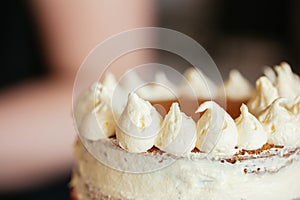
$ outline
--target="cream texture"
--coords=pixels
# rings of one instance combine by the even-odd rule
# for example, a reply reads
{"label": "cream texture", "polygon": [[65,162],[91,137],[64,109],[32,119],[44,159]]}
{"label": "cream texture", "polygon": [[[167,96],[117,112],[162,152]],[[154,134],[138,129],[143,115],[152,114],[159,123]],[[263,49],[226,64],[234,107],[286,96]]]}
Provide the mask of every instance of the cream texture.
{"label": "cream texture", "polygon": [[152,101],[173,100],[177,98],[178,94],[176,86],[171,82],[167,78],[165,73],[160,71],[155,74],[155,78],[153,83],[148,84],[139,89],[138,88],[137,94],[144,99],[150,101]]}
{"label": "cream texture", "polygon": [[276,79],[276,74],[274,70],[270,67],[269,66],[265,66],[263,70],[264,75],[269,79],[272,84],[274,84],[274,83]]}
{"label": "cream texture", "polygon": [[[125,163],[127,159],[136,159],[137,161],[129,164],[136,165],[141,157],[151,159],[156,159],[156,162],[164,167],[156,171],[144,173],[126,173],[116,170],[104,165],[89,154],[79,142],[75,147],[76,156],[79,161],[73,174],[73,178],[71,184],[75,190],[78,200],[101,199],[143,200],[164,199],[196,200],[219,199],[226,200],[255,199],[272,199],[276,200],[289,199],[295,199],[300,197],[300,187],[299,183],[300,171],[299,150],[290,156],[286,157],[279,156],[285,152],[278,152],[278,156],[274,156],[269,158],[261,158],[239,161],[234,164],[209,159],[206,154],[200,153],[191,153],[189,156],[172,158],[167,155],[137,154],[127,153],[127,156],[122,159],[118,157],[119,153],[111,154],[110,150],[115,148],[119,151],[124,151],[113,145],[103,153],[116,162]],[[173,159],[172,165],[164,166],[165,159]],[[255,172],[258,168],[262,169],[257,173]],[[245,168],[249,173],[245,174]],[[143,164],[138,166],[142,168]]]}
{"label": "cream texture", "polygon": [[[300,170],[300,151],[299,147],[300,129],[300,96],[299,77],[292,72],[289,65],[284,62],[274,70],[268,68],[265,72],[266,76],[256,80],[256,95],[248,102],[249,112],[246,105],[241,106],[241,115],[234,121],[226,111],[213,101],[208,101],[200,105],[196,112],[203,113],[195,128],[195,122],[180,111],[178,104],[174,103],[163,122],[160,115],[151,104],[132,92],[129,94],[127,103],[115,125],[110,103],[116,82],[113,76],[107,74],[102,84],[96,83],[86,90],[76,103],[74,113],[80,131],[94,150],[89,149],[97,159],[90,154],[80,142],[76,143],[75,150],[77,161],[71,184],[75,190],[78,200],[101,199],[147,200],[158,199],[234,199],[293,199],[300,198],[300,188],[299,184]],[[216,95],[216,86],[202,74],[190,68],[185,75],[187,81],[180,86],[180,95],[190,86],[195,90],[197,96],[201,98],[210,98]],[[268,150],[256,155],[243,155],[249,159],[238,160],[234,163],[226,162],[240,149],[255,150],[267,142],[276,145],[283,145],[285,148]],[[142,84],[141,79],[132,78],[137,74],[133,74],[123,86],[123,93],[130,92],[138,84]],[[240,75],[234,75],[227,87],[231,90],[234,86],[235,80],[242,79]],[[154,153],[145,152],[154,145],[165,152]],[[190,152],[195,145],[202,153]],[[106,138],[116,134],[116,139]]]}
{"label": "cream texture", "polygon": [[300,123],[300,96],[298,96],[298,97],[293,100],[294,101],[289,101],[288,103],[289,111],[293,113],[296,117],[299,123]]}
{"label": "cream texture", "polygon": [[235,100],[246,100],[250,98],[253,94],[254,90],[253,88],[247,79],[246,80],[238,70],[231,70],[229,74],[229,79],[224,82],[225,94],[228,99]]}
{"label": "cream texture", "polygon": [[236,152],[235,146],[237,145],[237,140],[238,134],[236,126],[234,121],[228,113],[216,103],[212,101],[207,101],[200,105],[196,112],[205,112],[198,121],[197,124],[197,137],[196,147],[201,151],[219,154],[231,155]]}
{"label": "cream texture", "polygon": [[82,136],[88,139],[92,140],[96,140],[110,137],[111,136],[115,135],[115,128],[116,126],[115,121],[110,105],[109,105],[102,101],[99,105],[98,105],[91,111],[85,115],[82,122],[79,127],[79,131]]}
{"label": "cream texture", "polygon": [[145,84],[145,83],[135,71],[136,70],[129,70],[121,77],[120,81],[120,85],[124,91],[128,94],[132,92],[136,92],[137,89]]}
{"label": "cream texture", "polygon": [[174,155],[180,155],[189,153],[193,149],[195,148],[196,136],[196,125],[193,119],[187,116],[182,112],[181,112],[179,108],[178,103],[173,103],[169,111],[164,120],[159,134],[156,139],[155,146],[164,151],[170,153]]}
{"label": "cream texture", "polygon": [[259,119],[262,123],[264,128],[269,136],[268,143],[272,144],[288,146],[298,146],[300,138],[300,124],[296,116],[290,111],[288,106],[289,104],[287,99],[283,98],[279,98],[273,102],[259,117]]}
{"label": "cream texture", "polygon": [[115,87],[116,89],[117,83],[116,77],[111,73],[109,72],[107,73],[106,73],[103,79],[102,83],[105,87],[106,85],[106,87],[111,95],[112,97]]}
{"label": "cream texture", "polygon": [[138,153],[140,152],[144,152],[151,148],[154,144],[155,137],[159,133],[161,120],[161,116],[149,102],[144,100],[139,97],[134,93],[130,93],[128,97],[128,101],[126,106],[118,121],[118,126],[116,130],[116,136],[120,146],[124,149],[130,152],[134,152]]}
{"label": "cream texture", "polygon": [[110,92],[106,86],[99,83],[94,83],[91,87],[87,92],[85,96],[83,96],[83,100],[77,106],[76,114],[79,115],[77,119],[77,123],[78,129],[81,135],[86,138],[92,140],[96,140],[104,138],[109,137],[115,134],[115,120],[112,112],[111,105],[111,99]]}
{"label": "cream texture", "polygon": [[251,98],[247,104],[250,112],[256,116],[257,116],[267,107],[276,99],[279,97],[277,89],[267,77],[263,76],[264,77],[260,77],[256,82],[256,94],[252,100]]}
{"label": "cream texture", "polygon": [[281,66],[275,66],[275,70],[277,74],[276,81],[275,79],[274,85],[277,87],[278,91],[280,97],[284,97],[289,99],[293,99],[300,95],[300,84],[299,77],[298,75],[293,73],[290,66],[286,63],[284,62],[279,65]]}
{"label": "cream texture", "polygon": [[81,93],[74,105],[73,112],[75,120],[78,126],[79,125],[80,125],[82,121],[84,116],[89,112],[98,104],[99,104],[100,99],[99,98],[99,92],[100,94],[103,87],[104,86],[100,83],[96,83],[98,82],[94,83],[87,89]]}
{"label": "cream texture", "polygon": [[242,104],[241,109],[240,107],[241,112],[240,116],[235,120],[238,132],[238,144],[237,144],[239,148],[249,150],[253,150],[261,148],[264,144],[266,144],[268,139],[268,135],[261,124],[256,117],[249,113],[247,106],[244,104]]}
{"label": "cream texture", "polygon": [[194,68],[188,68],[184,74],[184,78],[185,78],[179,87],[179,91],[180,95],[192,97],[197,97],[203,99],[211,99],[216,97],[217,95],[217,86],[204,74],[200,71]]}
{"label": "cream texture", "polygon": [[[104,75],[104,77],[102,83],[96,82],[94,83],[88,88],[84,91],[82,93],[78,98],[74,106],[74,115],[77,125],[79,126],[85,115],[92,110],[100,103],[101,99],[104,95],[104,100],[106,104],[111,104],[111,98],[113,94],[115,88],[117,84],[115,76],[111,73],[108,73]],[[110,97],[108,98],[105,97]]]}
{"label": "cream texture", "polygon": [[287,63],[283,62],[279,65],[274,67],[274,70],[271,69],[273,68],[267,67],[263,70],[266,77],[262,77],[257,81],[256,86],[256,96],[248,102],[248,105],[250,112],[257,116],[273,102],[276,98],[283,97],[292,100],[296,99],[300,94],[300,80],[298,75],[292,72],[291,67]]}

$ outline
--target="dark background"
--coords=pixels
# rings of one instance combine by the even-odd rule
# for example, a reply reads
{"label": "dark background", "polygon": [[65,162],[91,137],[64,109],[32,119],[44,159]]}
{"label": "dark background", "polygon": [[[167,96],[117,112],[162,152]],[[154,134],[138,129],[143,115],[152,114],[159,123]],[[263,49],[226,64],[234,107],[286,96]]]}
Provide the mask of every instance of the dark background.
{"label": "dark background", "polygon": [[[262,74],[262,67],[267,65],[270,66],[278,65],[281,61],[286,61],[292,66],[293,70],[299,73],[300,57],[299,59],[300,41],[300,19],[299,21],[300,2],[295,0],[266,1],[246,0],[242,1],[236,0],[228,0],[224,1],[212,0],[196,1],[190,0],[184,1],[176,0],[174,1],[168,0],[162,2],[159,9],[160,13],[159,24],[160,26],[176,30],[186,34],[196,40],[206,49],[213,59],[218,67],[225,80],[231,68],[237,68],[254,84],[255,80]],[[161,59],[164,63],[172,65],[179,69],[188,64],[181,60],[177,57],[166,54]]]}

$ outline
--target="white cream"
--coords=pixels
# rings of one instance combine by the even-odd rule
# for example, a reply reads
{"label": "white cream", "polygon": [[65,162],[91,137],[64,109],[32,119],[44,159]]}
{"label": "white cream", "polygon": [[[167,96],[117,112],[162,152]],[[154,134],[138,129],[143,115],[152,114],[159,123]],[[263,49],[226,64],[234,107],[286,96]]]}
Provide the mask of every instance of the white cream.
{"label": "white cream", "polygon": [[184,79],[179,88],[179,91],[180,95],[184,96],[195,97],[193,96],[203,99],[211,99],[216,97],[217,93],[217,86],[206,76],[198,69],[192,68],[188,68],[184,74]]}
{"label": "white cream", "polygon": [[270,67],[269,66],[265,66],[263,70],[264,75],[270,80],[272,84],[274,84],[276,79],[276,74],[274,70]]}
{"label": "white cream", "polygon": [[288,105],[288,100],[284,98],[279,98],[273,102],[266,110],[262,112],[258,118],[261,122],[265,130],[269,134],[268,143],[278,145],[291,146],[295,146],[299,145],[300,135],[300,124],[296,116],[289,110]]}
{"label": "white cream", "polygon": [[256,94],[252,99],[251,98],[247,104],[248,107],[250,112],[256,116],[257,116],[267,107],[276,99],[279,97],[277,89],[273,85],[271,81],[266,77],[262,76],[256,82]]}
{"label": "white cream", "polygon": [[145,83],[136,72],[133,68],[132,70],[127,71],[121,78],[119,83],[120,83],[121,88],[128,94],[132,92],[136,92],[136,90],[145,84]]}
{"label": "white cream", "polygon": [[[270,199],[274,200],[291,199],[296,199],[300,198],[300,187],[299,183],[300,171],[300,167],[299,148],[293,155],[286,157],[282,156],[286,150],[279,148],[277,156],[267,156],[267,157],[238,161],[233,164],[225,162],[223,163],[218,160],[211,160],[203,153],[191,153],[190,155],[177,157],[166,154],[159,155],[150,153],[144,154],[136,154],[126,152],[125,156],[120,156],[125,152],[110,141],[101,140],[97,146],[101,147],[106,146],[101,153],[107,155],[107,159],[119,166],[134,165],[137,169],[141,169],[156,160],[157,165],[161,165],[161,169],[145,173],[129,173],[124,170],[117,170],[106,164],[104,164],[91,155],[80,143],[77,143],[75,150],[78,161],[73,176],[71,184],[75,191],[78,200],[87,200],[91,199],[97,195],[99,199],[108,197],[112,199],[141,199],[145,200],[162,199],[175,199],[198,200],[217,199],[228,200],[255,199]],[[170,165],[166,167],[164,163],[170,160]],[[256,173],[258,167],[260,170]]]}
{"label": "white cream", "polygon": [[[74,115],[77,125],[80,125],[82,121],[84,116],[99,104],[101,100],[101,94],[102,96],[105,92],[104,96],[109,96],[110,99],[106,99],[104,100],[110,101],[110,100],[113,94],[115,88],[117,84],[116,79],[113,74],[107,72],[104,76],[103,81],[102,83],[96,82],[94,83],[88,88],[81,93],[75,103],[74,108]],[[106,90],[102,91],[104,87],[105,89]]]}
{"label": "white cream", "polygon": [[141,152],[145,152],[153,146],[156,135],[159,133],[160,129],[161,120],[161,116],[149,102],[144,100],[139,97],[134,93],[130,93],[128,97],[128,101],[126,106],[118,121],[116,132],[117,139],[121,147],[126,150],[130,152],[134,152],[138,153]]}
{"label": "white cream", "polygon": [[193,149],[195,148],[196,136],[196,125],[193,119],[187,116],[182,112],[181,112],[179,108],[178,103],[173,103],[171,107],[162,124],[161,130],[155,141],[155,146],[162,150],[175,155],[180,155],[189,153]]}
{"label": "white cream", "polygon": [[79,131],[82,136],[90,140],[96,140],[110,137],[114,135],[115,135],[115,129],[116,125],[115,120],[110,107],[104,103],[101,102],[99,105],[85,116],[80,127],[79,126]]}
{"label": "white cream", "polygon": [[240,107],[241,112],[240,116],[235,120],[238,132],[238,147],[242,149],[251,150],[253,150],[261,148],[266,143],[268,139],[268,135],[265,131],[262,125],[255,116],[248,112],[248,107],[244,104],[242,104],[241,109]]}
{"label": "white cream", "polygon": [[[77,115],[83,118],[81,129],[85,136],[95,141],[88,141],[101,151],[95,151],[102,155],[108,162],[100,162],[78,142],[75,147],[76,155],[78,160],[71,183],[79,200],[92,198],[96,196],[100,198],[125,199],[295,199],[300,198],[299,178],[300,174],[300,150],[294,147],[299,146],[300,130],[300,97],[297,97],[297,82],[298,78],[290,73],[287,67],[282,67],[276,71],[279,75],[273,79],[268,75],[271,81],[264,76],[257,81],[257,95],[248,103],[258,116],[261,125],[254,116],[249,113],[246,106],[242,104],[240,117],[235,122],[220,106],[211,101],[203,103],[196,112],[205,112],[197,123],[197,148],[207,153],[192,153],[187,151],[185,155],[176,156],[165,153],[160,154],[152,153],[138,154],[129,152],[144,152],[155,144],[165,151],[176,155],[188,146],[186,144],[194,141],[184,136],[192,133],[192,122],[179,110],[178,105],[174,104],[163,122],[160,135],[156,135],[160,129],[161,117],[149,102],[143,100],[133,93],[129,94],[129,99],[119,121],[119,127],[117,131],[117,142],[123,149],[119,148],[115,139],[97,139],[108,137],[112,129],[107,128],[106,133],[100,124],[112,118],[109,111],[109,93],[105,86],[98,84],[89,89],[77,109]],[[257,149],[266,141],[268,135],[268,143],[284,145],[283,149],[269,150],[258,155],[250,155],[251,159],[239,160],[233,163],[228,163],[226,159],[236,152],[235,146],[246,149]],[[284,92],[289,99],[281,98],[272,82],[281,90],[285,90],[284,80],[288,78],[287,84],[294,84],[292,89]],[[151,171],[146,167],[155,162],[155,168]],[[133,166],[140,171],[127,171],[129,166]],[[278,153],[274,156],[267,154],[273,151]],[[210,158],[209,153],[219,154]],[[112,163],[120,168],[115,169],[110,164]]]}
{"label": "white cream", "polygon": [[229,155],[234,154],[236,151],[235,147],[237,144],[237,140],[238,134],[236,126],[234,121],[228,113],[216,103],[212,101],[207,101],[200,105],[196,112],[202,112],[206,111],[197,122],[197,137],[196,147],[200,150],[206,152]]}
{"label": "white cream", "polygon": [[300,83],[299,76],[293,73],[290,66],[286,63],[284,62],[279,65],[281,66],[275,66],[275,70],[277,74],[277,77],[274,83],[275,86],[277,87],[278,91],[280,97],[284,97],[289,99],[293,99],[300,95]]}
{"label": "white cream", "polygon": [[117,81],[115,76],[111,73],[109,72],[107,73],[106,73],[103,79],[102,84],[106,87],[109,92],[110,96],[112,96],[115,89],[117,85]]}
{"label": "white cream", "polygon": [[129,94],[133,92],[137,92],[139,88],[143,86],[145,83],[139,76],[134,69],[127,71],[120,79],[115,89],[112,100],[114,114],[116,115],[116,118],[119,118],[121,114],[124,110],[127,104],[127,99]]}
{"label": "white cream", "polygon": [[299,122],[300,124],[300,96],[296,97],[293,101],[289,101],[289,106],[288,106],[290,111],[294,114]]}
{"label": "white cream", "polygon": [[[75,103],[73,112],[78,127],[80,125],[82,121],[84,116],[89,112],[97,105],[99,104],[100,100],[100,93],[102,93],[103,85],[101,83],[95,82],[86,90],[81,93],[78,99]],[[108,94],[108,90],[105,90],[104,92]]]}
{"label": "white cream", "polygon": [[[107,90],[105,86],[98,84],[97,97],[97,105],[85,114],[84,115],[78,129],[81,136],[88,139],[92,140],[96,140],[109,137],[114,135],[115,133],[115,120],[112,112],[110,99],[110,95]],[[90,101],[91,106],[93,105]]]}
{"label": "white cream", "polygon": [[246,100],[250,98],[253,94],[254,90],[249,81],[243,77],[241,73],[237,70],[231,70],[229,74],[229,79],[224,82],[225,94],[228,99],[235,100]]}
{"label": "white cream", "polygon": [[167,79],[165,72],[160,71],[155,74],[155,78],[154,82],[140,88],[137,92],[138,95],[144,99],[151,101],[171,100],[177,98],[177,89],[175,85]]}

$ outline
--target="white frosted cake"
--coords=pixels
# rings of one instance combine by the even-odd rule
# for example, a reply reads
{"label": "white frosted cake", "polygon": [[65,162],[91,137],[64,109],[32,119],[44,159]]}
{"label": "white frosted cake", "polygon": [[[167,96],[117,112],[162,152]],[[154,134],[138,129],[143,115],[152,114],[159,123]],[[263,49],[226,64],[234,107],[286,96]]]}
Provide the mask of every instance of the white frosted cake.
{"label": "white frosted cake", "polygon": [[[225,81],[226,99],[240,103],[228,103],[226,111],[214,101],[208,99],[205,90],[201,90],[203,78],[196,78],[200,74],[191,69],[185,74],[186,82],[174,87],[177,95],[189,96],[185,93],[187,84],[196,92],[197,102],[204,102],[192,112],[201,113],[198,117],[188,117],[185,110],[181,111],[181,105],[164,91],[153,86],[129,93],[125,103],[116,108],[112,104],[117,83],[112,74],[108,74],[102,82],[92,85],[78,100],[75,106],[74,114],[81,139],[75,143],[76,166],[74,167],[71,185],[73,199],[81,200],[98,199],[126,200],[143,199],[278,199],[296,199],[300,197],[300,81],[298,76],[292,72],[290,66],[284,62],[272,69],[267,67],[264,75],[256,81],[256,92],[237,70],[231,72],[229,80]],[[217,102],[219,95],[220,87],[205,79],[209,86],[210,93]],[[161,102],[168,109],[167,113],[159,112],[152,102]],[[238,105],[240,112],[239,117],[232,113],[233,107]]]}

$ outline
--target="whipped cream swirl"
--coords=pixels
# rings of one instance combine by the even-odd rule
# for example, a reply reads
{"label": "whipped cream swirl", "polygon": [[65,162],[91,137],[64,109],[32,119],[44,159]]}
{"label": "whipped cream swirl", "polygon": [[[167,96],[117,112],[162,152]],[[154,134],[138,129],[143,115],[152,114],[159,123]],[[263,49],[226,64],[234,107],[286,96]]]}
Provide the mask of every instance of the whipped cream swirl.
{"label": "whipped cream swirl", "polygon": [[[96,104],[94,108],[93,108],[84,115],[82,120],[80,124],[79,125],[79,131],[81,135],[82,136],[90,140],[96,140],[106,138],[111,136],[115,134],[115,122],[112,111],[111,106],[111,99],[110,94],[105,86],[99,83],[97,85],[97,95],[94,95],[97,97],[95,102]],[[92,103],[89,104],[93,105]]]}
{"label": "whipped cream swirl", "polygon": [[142,99],[134,93],[130,93],[128,97],[128,102],[118,121],[116,132],[116,136],[120,146],[124,149],[128,151],[137,153],[141,152],[145,152],[153,146],[156,135],[160,132],[161,116],[156,110],[149,102]]}
{"label": "whipped cream swirl", "polygon": [[277,89],[267,77],[263,76],[256,81],[256,94],[252,100],[251,98],[247,104],[250,112],[256,116],[257,116],[267,107],[276,99],[279,97]]}
{"label": "whipped cream swirl", "polygon": [[[103,96],[107,96],[110,98],[104,98],[104,100],[110,100],[117,84],[116,79],[114,75],[110,73],[106,73],[103,79],[102,83],[96,82],[94,83],[88,88],[82,92],[75,103],[74,108],[74,115],[77,125],[80,125],[82,120],[84,116],[99,104]],[[105,88],[104,90],[102,89]]]}
{"label": "whipped cream swirl", "polygon": [[238,147],[242,149],[251,150],[253,150],[261,148],[266,143],[268,139],[268,135],[265,131],[262,125],[255,116],[248,112],[248,107],[244,104],[242,104],[241,108],[240,106],[241,113],[240,115],[235,121],[237,127],[238,133]]}
{"label": "whipped cream swirl", "polygon": [[228,113],[216,103],[212,101],[207,101],[200,105],[196,112],[205,112],[197,122],[197,137],[196,147],[200,150],[205,152],[209,152],[218,154],[233,155],[236,151],[235,147],[237,143],[238,132],[234,121]]}
{"label": "whipped cream swirl", "polygon": [[211,99],[216,97],[217,95],[217,86],[205,75],[200,71],[194,68],[188,68],[184,74],[185,80],[182,82],[180,88],[179,86],[179,91],[181,95],[186,96],[193,97],[194,95],[199,98],[204,99]]}
{"label": "whipped cream swirl", "polygon": [[155,142],[155,146],[162,150],[175,155],[180,155],[188,153],[195,147],[196,139],[196,125],[193,119],[189,117],[187,117],[184,113],[180,111],[178,103],[173,103],[171,107],[162,124],[161,130]]}
{"label": "whipped cream swirl", "polygon": [[153,83],[148,84],[139,89],[138,88],[137,94],[141,97],[146,100],[153,101],[169,100],[176,99],[177,95],[177,89],[175,85],[167,79],[165,72],[160,71],[155,74],[155,78]]}
{"label": "whipped cream swirl", "polygon": [[270,67],[269,66],[265,66],[263,70],[264,75],[270,80],[273,85],[275,81],[276,79],[276,74],[274,70]]}
{"label": "whipped cream swirl", "polygon": [[100,93],[99,91],[103,86],[103,85],[97,82],[95,83],[93,83],[89,88],[82,92],[75,103],[74,108],[74,112],[73,110],[74,115],[77,125],[80,125],[84,116],[90,111],[96,106],[94,105],[98,105],[100,101],[99,94]]}
{"label": "whipped cream swirl", "polygon": [[229,78],[224,83],[225,93],[227,98],[233,100],[245,100],[249,99],[252,95],[254,91],[253,88],[248,80],[243,77],[241,73],[237,70],[231,70],[229,74]]}
{"label": "whipped cream swirl", "polygon": [[288,99],[294,99],[298,96],[300,96],[300,82],[299,77],[298,75],[293,73],[290,66],[286,63],[284,62],[279,65],[281,66],[275,66],[275,70],[277,74],[276,81],[275,79],[274,85],[277,87],[278,91],[280,97],[284,97]]}
{"label": "whipped cream swirl", "polygon": [[294,146],[299,145],[300,135],[300,124],[297,117],[291,111],[289,106],[290,104],[286,98],[278,98],[264,111],[260,115],[258,118],[261,122],[264,128],[269,136],[268,143],[272,144],[288,146]]}

